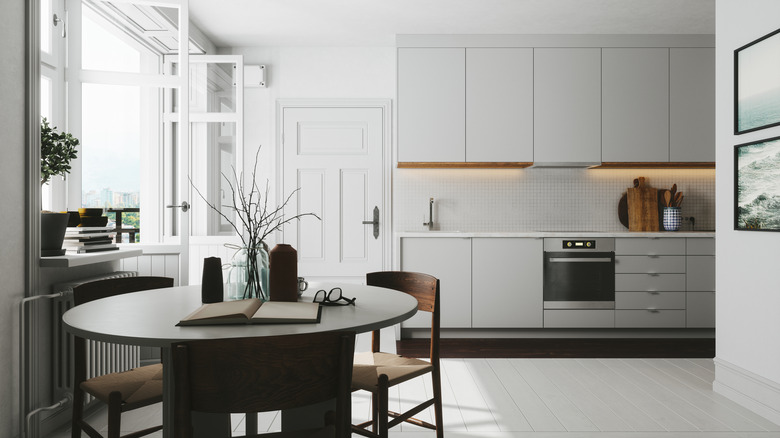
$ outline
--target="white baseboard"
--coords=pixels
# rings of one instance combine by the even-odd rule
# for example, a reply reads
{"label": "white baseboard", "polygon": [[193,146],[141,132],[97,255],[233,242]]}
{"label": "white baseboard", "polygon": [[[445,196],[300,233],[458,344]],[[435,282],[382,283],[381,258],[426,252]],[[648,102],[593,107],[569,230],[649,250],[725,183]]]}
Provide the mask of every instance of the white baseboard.
{"label": "white baseboard", "polygon": [[713,390],[775,423],[780,425],[780,384],[770,380],[716,357],[714,360],[716,377],[713,383]]}

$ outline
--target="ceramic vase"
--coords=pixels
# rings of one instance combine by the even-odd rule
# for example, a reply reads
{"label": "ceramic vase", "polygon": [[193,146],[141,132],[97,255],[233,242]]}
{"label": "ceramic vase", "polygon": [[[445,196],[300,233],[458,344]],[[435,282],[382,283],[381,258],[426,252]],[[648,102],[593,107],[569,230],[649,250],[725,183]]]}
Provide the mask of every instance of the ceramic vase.
{"label": "ceramic vase", "polygon": [[223,301],[223,289],[222,268],[221,259],[218,257],[209,257],[204,259],[204,262],[202,276],[202,303],[214,303]]}
{"label": "ceramic vase", "polygon": [[297,252],[290,244],[278,244],[270,251],[270,275],[269,284],[271,301],[297,301],[298,297]]}

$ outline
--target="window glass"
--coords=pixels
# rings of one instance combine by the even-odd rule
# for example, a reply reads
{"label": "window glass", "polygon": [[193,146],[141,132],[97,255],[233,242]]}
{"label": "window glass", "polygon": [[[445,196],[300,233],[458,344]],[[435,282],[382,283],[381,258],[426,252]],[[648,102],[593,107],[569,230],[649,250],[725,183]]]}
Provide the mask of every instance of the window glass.
{"label": "window glass", "polygon": [[47,53],[52,53],[51,35],[52,36],[53,17],[51,0],[40,0],[40,12],[41,16],[40,29],[41,33],[40,38],[41,51]]}
{"label": "window glass", "polygon": [[[121,208],[140,208],[140,196],[141,104],[141,87],[93,84],[85,83],[82,89],[82,139],[82,207]],[[123,228],[141,228],[139,213],[123,213],[122,218]],[[115,221],[115,213],[108,212],[110,226]]]}
{"label": "window glass", "polygon": [[[235,232],[226,217],[235,223],[235,211],[229,207],[233,204],[232,190],[236,187],[236,177],[240,170],[236,168],[236,123],[204,122],[206,123],[191,123],[191,168],[190,173],[193,187],[191,219],[191,234],[197,236],[220,235],[231,235]],[[208,206],[206,202],[217,208],[219,212]]]}
{"label": "window glass", "polygon": [[82,19],[82,69],[91,70],[140,73],[141,69],[141,52],[116,35],[119,30],[110,31],[108,25],[93,15],[89,8],[84,8]]}

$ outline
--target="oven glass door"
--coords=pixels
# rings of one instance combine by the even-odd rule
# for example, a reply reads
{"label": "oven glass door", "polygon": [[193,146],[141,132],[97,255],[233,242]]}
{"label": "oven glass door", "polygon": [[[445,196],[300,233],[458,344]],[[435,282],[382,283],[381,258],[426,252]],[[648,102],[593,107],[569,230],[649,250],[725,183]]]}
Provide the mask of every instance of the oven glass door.
{"label": "oven glass door", "polygon": [[544,294],[545,308],[614,308],[615,292],[614,252],[595,252],[591,253],[569,252],[545,252],[544,265]]}

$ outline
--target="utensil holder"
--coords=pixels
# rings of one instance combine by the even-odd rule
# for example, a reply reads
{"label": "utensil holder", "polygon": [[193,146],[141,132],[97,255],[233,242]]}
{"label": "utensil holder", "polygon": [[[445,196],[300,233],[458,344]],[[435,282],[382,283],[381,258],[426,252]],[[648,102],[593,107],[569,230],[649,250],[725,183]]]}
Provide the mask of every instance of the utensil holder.
{"label": "utensil holder", "polygon": [[681,215],[679,207],[664,207],[663,214],[663,226],[666,231],[678,231],[680,227],[681,223]]}

